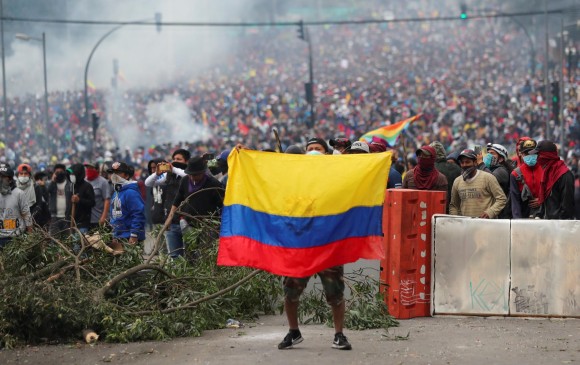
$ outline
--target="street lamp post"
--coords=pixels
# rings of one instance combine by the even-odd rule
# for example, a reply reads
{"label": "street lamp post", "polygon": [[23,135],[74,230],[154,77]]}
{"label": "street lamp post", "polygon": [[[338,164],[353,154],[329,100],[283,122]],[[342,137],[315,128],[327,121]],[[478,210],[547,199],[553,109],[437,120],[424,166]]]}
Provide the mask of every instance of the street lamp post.
{"label": "street lamp post", "polygon": [[[116,26],[103,35],[97,42],[92,49],[90,53],[85,66],[84,75],[84,95],[85,113],[86,121],[89,122],[89,115],[93,114],[90,110],[89,104],[88,87],[88,73],[91,60],[96,50],[103,41],[114,32],[127,25],[135,24],[151,20],[149,17],[148,19],[138,20],[121,24]],[[157,28],[157,32],[160,32],[161,28],[161,13],[156,12],[153,19],[155,20]],[[97,129],[98,125],[95,123],[93,123],[93,139],[90,144],[90,153],[92,154],[93,149],[93,145],[96,139]],[[98,120],[97,116],[93,116],[92,120]]]}
{"label": "street lamp post", "polygon": [[4,122],[3,129],[6,131],[8,127],[8,109],[7,96],[6,81],[5,58],[4,33],[3,3],[3,0],[0,0],[0,34],[1,52],[2,74],[2,79],[3,101],[3,110],[4,108],[3,116]]}
{"label": "street lamp post", "polygon": [[304,25],[302,19],[298,24],[298,36],[300,40],[306,41],[308,45],[309,63],[309,83],[305,84],[307,102],[310,104],[310,128],[314,127],[316,121],[315,110],[314,84],[313,69],[312,44],[311,38],[308,29]]}
{"label": "street lamp post", "polygon": [[17,33],[15,36],[16,38],[24,41],[28,41],[32,40],[37,41],[42,43],[43,57],[43,64],[44,86],[44,102],[45,106],[44,110],[45,130],[46,134],[44,138],[45,142],[45,147],[47,154],[49,149],[49,140],[48,136],[49,128],[49,116],[48,112],[49,108],[48,98],[47,77],[46,49],[46,39],[44,31],[42,34],[42,38],[38,38],[30,36],[26,34],[21,33]]}

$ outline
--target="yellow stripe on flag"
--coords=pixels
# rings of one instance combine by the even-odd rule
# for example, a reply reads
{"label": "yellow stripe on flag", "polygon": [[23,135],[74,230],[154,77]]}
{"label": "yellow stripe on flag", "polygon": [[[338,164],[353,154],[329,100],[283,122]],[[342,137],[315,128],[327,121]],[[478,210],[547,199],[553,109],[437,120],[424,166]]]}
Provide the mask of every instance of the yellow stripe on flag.
{"label": "yellow stripe on flag", "polygon": [[391,153],[340,155],[297,155],[233,149],[228,158],[229,176],[224,205],[240,204],[259,212],[290,217],[309,217],[340,214],[354,207],[364,207],[379,206],[383,204],[388,174],[391,163]]}

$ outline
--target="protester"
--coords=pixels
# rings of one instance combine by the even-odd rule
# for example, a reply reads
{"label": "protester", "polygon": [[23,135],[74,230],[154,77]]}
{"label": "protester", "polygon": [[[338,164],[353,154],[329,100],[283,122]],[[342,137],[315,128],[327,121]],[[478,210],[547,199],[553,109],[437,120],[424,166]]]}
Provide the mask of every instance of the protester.
{"label": "protester", "polygon": [[70,215],[71,207],[72,185],[67,177],[66,166],[63,164],[55,164],[51,181],[48,184],[47,188],[49,195],[49,207],[51,216],[50,233],[53,236],[58,236],[65,235],[69,232],[70,224],[70,218],[67,219],[67,211]]}
{"label": "protester", "polygon": [[69,173],[68,178],[71,184],[70,195],[65,194],[66,196],[67,202],[70,202],[65,215],[68,221],[74,217],[73,226],[78,228],[81,233],[87,233],[90,227],[92,209],[95,205],[95,197],[92,185],[85,180],[85,167],[81,164],[74,164],[66,171]]}
{"label": "protester", "polygon": [[456,158],[458,156],[451,156],[452,163],[446,155],[445,148],[441,142],[435,141],[429,145],[434,148],[436,152],[435,168],[445,176],[448,182],[447,191],[446,212],[449,213],[449,206],[451,193],[451,189],[456,178],[461,176],[461,168],[457,165]]}
{"label": "protester", "polygon": [[[145,183],[147,190],[147,196],[145,208],[146,213],[148,211],[153,225],[164,224],[167,215],[165,210],[163,196],[164,198],[164,186],[160,184],[156,186],[149,186],[146,178]],[[159,159],[153,159],[148,162],[148,170],[149,176],[156,176],[157,165],[161,163],[166,163],[166,161]]]}
{"label": "protester", "polygon": [[486,147],[487,153],[483,160],[485,165],[496,178],[502,190],[507,198],[507,203],[498,217],[501,219],[511,219],[512,217],[510,195],[510,175],[513,169],[509,162],[507,149],[503,146],[499,144],[488,143]]}
{"label": "protester", "polygon": [[342,138],[336,138],[329,141],[330,146],[332,146],[334,150],[333,154],[341,154],[345,153],[345,151],[349,149],[352,143],[349,139],[341,137]]}
{"label": "protester", "polygon": [[145,240],[145,227],[144,204],[136,182],[132,178],[135,170],[123,162],[114,162],[111,167],[107,171],[111,176],[111,180],[114,186],[114,191],[111,201],[110,222],[113,229],[113,236],[112,247],[116,250],[122,249],[122,246],[126,243],[134,245]]}
{"label": "protester", "polygon": [[430,146],[424,146],[416,151],[418,165],[411,170],[407,172],[403,180],[402,187],[406,189],[430,190],[437,191],[447,191],[448,182],[446,177],[435,168],[436,150]]}
{"label": "protester", "polygon": [[31,232],[33,223],[28,204],[28,198],[25,192],[20,189],[17,189],[14,180],[14,172],[8,164],[4,163],[0,163],[0,210],[2,217],[0,231],[0,250],[15,237],[27,232]]}
{"label": "protester", "polygon": [[522,137],[518,142],[518,146],[516,149],[518,161],[518,165],[512,172],[510,176],[510,198],[513,218],[533,218],[542,216],[539,198],[543,173],[542,169],[537,163],[537,155],[534,151],[537,146],[537,142],[529,137]]}
{"label": "protester", "polygon": [[[402,188],[402,175],[395,169],[394,164],[397,158],[395,154],[393,154],[392,159],[392,164],[389,173],[387,184],[387,189],[396,188]],[[369,145],[369,149],[370,153],[379,153],[387,151],[387,142],[381,138],[373,137],[373,139]]]}
{"label": "protester", "polygon": [[[343,333],[345,311],[344,290],[345,286],[344,281],[344,266],[340,265],[329,268],[317,273],[321,280],[327,303],[331,306],[335,332],[332,348],[351,351],[352,347]],[[301,278],[285,277],[283,282],[284,290],[284,309],[288,321],[289,331],[282,341],[278,345],[278,349],[292,349],[293,346],[303,342],[303,338],[299,329],[298,316],[298,309],[300,296],[308,284],[310,277]],[[356,141],[344,152],[365,153],[369,153],[369,147],[365,142]],[[315,150],[310,152],[319,152]]]}
{"label": "protester", "polygon": [[48,223],[50,219],[50,213],[48,209],[48,202],[47,195],[43,194],[43,191],[41,187],[36,185],[32,178],[32,168],[27,164],[20,164],[17,169],[17,174],[16,187],[23,191],[26,197],[30,212],[35,223],[42,227]]}
{"label": "protester", "polygon": [[108,181],[99,174],[99,168],[98,163],[86,163],[84,164],[86,176],[86,181],[90,183],[93,188],[95,200],[95,204],[91,210],[90,229],[98,228],[106,223],[110,209],[110,200],[113,193]]}
{"label": "protester", "polygon": [[227,160],[231,150],[226,150],[221,153],[220,154],[217,159],[217,166],[219,169],[221,173],[221,177],[219,181],[220,181],[225,188],[227,186],[228,176],[228,164]]}
{"label": "protester", "polygon": [[[208,174],[207,169],[207,162],[205,158],[200,156],[190,158],[184,171],[187,177],[182,178],[180,182],[167,219],[166,224],[177,219],[179,223],[180,229],[183,235],[193,227],[199,227],[204,220],[217,214],[220,214],[223,206],[224,194],[224,187],[218,180]],[[197,237],[195,244],[197,248],[205,238],[212,240],[218,237],[212,232],[205,231]],[[189,260],[195,260],[197,253],[191,252],[186,252],[185,247],[183,246],[181,255],[186,255]],[[178,209],[185,214],[176,213]]]}
{"label": "protester", "polygon": [[315,151],[319,152],[323,154],[328,154],[329,152],[329,148],[327,144],[323,139],[319,138],[312,138],[307,141],[306,146],[306,152]]}
{"label": "protester", "polygon": [[477,155],[473,150],[467,149],[461,152],[458,158],[462,171],[462,177],[455,180],[452,188],[449,213],[452,215],[457,215],[482,218],[497,218],[506,204],[507,199],[495,177],[491,174],[478,169]]}
{"label": "protester", "polygon": [[[155,173],[151,174],[145,181],[145,186],[154,188],[155,196],[155,200],[161,198],[163,206],[163,223],[167,219],[178,191],[182,178],[186,176],[185,169],[190,158],[190,152],[184,149],[177,149],[172,156],[172,163],[168,164],[163,162],[158,162],[156,165]],[[171,223],[165,233],[168,254],[173,258],[185,255],[182,231],[178,216],[172,216]]]}
{"label": "protester", "polygon": [[539,202],[543,207],[543,219],[574,219],[575,215],[574,204],[574,177],[572,173],[563,161],[559,158],[556,144],[550,141],[542,140],[533,151],[538,154],[537,163],[542,168],[543,172],[540,189]]}
{"label": "protester", "polygon": [[44,172],[36,172],[34,175],[35,191],[36,197],[37,202],[37,207],[31,210],[34,220],[41,228],[46,229],[50,228],[51,215],[49,205],[50,198],[46,184],[47,174]]}
{"label": "protester", "polygon": [[344,154],[363,154],[370,153],[369,145],[367,143],[360,141],[356,141],[352,143],[350,147],[343,151]]}

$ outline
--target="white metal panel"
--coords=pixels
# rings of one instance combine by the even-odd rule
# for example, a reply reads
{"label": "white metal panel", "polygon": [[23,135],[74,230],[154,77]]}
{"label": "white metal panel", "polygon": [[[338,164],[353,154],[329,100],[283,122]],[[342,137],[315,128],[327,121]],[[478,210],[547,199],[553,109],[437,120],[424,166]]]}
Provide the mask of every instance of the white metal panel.
{"label": "white metal panel", "polygon": [[515,315],[539,315],[580,316],[580,221],[532,220],[512,220],[512,285],[510,303],[510,314]]}
{"label": "white metal panel", "polygon": [[433,302],[432,309],[435,314],[474,314],[507,315],[509,310],[510,256],[510,220],[482,219],[448,216],[435,216],[433,243]]}

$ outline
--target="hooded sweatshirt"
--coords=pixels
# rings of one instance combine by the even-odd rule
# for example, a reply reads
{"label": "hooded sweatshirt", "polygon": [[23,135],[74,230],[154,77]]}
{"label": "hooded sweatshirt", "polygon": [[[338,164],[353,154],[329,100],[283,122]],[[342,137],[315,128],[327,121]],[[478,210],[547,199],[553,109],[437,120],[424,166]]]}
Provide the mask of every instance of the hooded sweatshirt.
{"label": "hooded sweatshirt", "polygon": [[440,142],[436,141],[430,144],[431,147],[435,148],[436,153],[436,157],[435,168],[444,175],[447,179],[448,184],[447,187],[447,211],[449,211],[449,206],[451,194],[451,190],[454,182],[457,177],[461,176],[461,168],[457,165],[452,163],[448,163],[445,148]]}
{"label": "hooded sweatshirt", "polygon": [[144,203],[138,185],[135,181],[130,181],[122,185],[117,186],[113,195],[111,202],[111,210],[110,214],[111,220],[111,224],[113,228],[113,238],[119,238],[128,239],[135,236],[140,241],[145,240],[145,226]]}
{"label": "hooded sweatshirt", "polygon": [[[78,228],[89,228],[91,220],[91,213],[92,209],[95,205],[95,199],[94,190],[91,184],[85,180],[85,167],[81,164],[76,164],[70,167],[77,181],[72,185],[71,196],[67,198],[67,208],[66,217],[69,218],[72,211],[72,204],[69,204],[73,195],[78,195],[80,200],[76,203],[75,212],[75,222]],[[69,211],[69,205],[71,209]]]}

